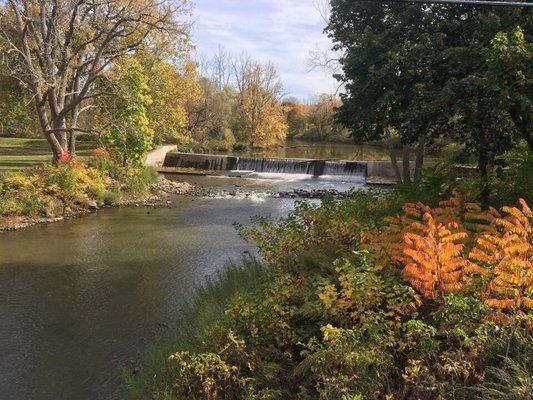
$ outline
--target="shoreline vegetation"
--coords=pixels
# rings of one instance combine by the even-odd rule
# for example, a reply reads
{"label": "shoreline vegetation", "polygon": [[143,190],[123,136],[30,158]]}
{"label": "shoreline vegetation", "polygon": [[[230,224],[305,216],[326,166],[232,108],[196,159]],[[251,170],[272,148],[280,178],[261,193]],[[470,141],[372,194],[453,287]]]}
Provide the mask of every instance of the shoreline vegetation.
{"label": "shoreline vegetation", "polygon": [[158,175],[154,169],[147,167],[124,170],[112,164],[94,160],[88,165],[77,162],[56,166],[44,164],[17,171],[6,172],[0,179],[0,232],[12,231],[32,226],[37,224],[58,222],[80,217],[104,208],[140,206],[155,207],[168,206],[172,204],[171,195],[183,195],[199,189],[187,183],[170,181]]}
{"label": "shoreline vegetation", "polygon": [[[139,360],[124,368],[124,390],[128,399],[335,399],[352,400],[375,399],[439,399],[443,398],[466,399],[514,400],[530,398],[533,393],[532,365],[533,255],[533,214],[528,206],[533,200],[528,190],[531,159],[494,184],[493,196],[485,206],[478,203],[483,185],[479,177],[462,178],[445,175],[425,175],[419,184],[402,184],[385,193],[354,192],[342,199],[326,198],[319,206],[302,202],[282,221],[256,220],[252,226],[236,226],[244,238],[258,245],[260,260],[246,257],[240,264],[228,266],[199,290],[141,353]],[[529,195],[525,200],[516,198],[517,191]]]}

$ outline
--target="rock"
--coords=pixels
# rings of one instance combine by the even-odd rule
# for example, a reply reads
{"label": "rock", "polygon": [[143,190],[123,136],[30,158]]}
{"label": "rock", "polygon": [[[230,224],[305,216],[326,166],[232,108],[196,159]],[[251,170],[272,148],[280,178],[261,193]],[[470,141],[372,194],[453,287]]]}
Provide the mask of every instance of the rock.
{"label": "rock", "polygon": [[96,201],[88,198],[86,198],[80,202],[80,204],[82,207],[92,211],[98,210],[98,205]]}
{"label": "rock", "polygon": [[54,218],[64,215],[65,207],[63,201],[55,197],[51,196],[42,196],[41,200],[46,218]]}
{"label": "rock", "polygon": [[90,210],[97,210],[99,208],[97,202],[93,200],[89,200],[86,204]]}
{"label": "rock", "polygon": [[169,180],[161,176],[156,182],[151,185],[151,189],[154,191],[161,191],[168,194],[176,194],[180,195],[183,194],[187,194],[192,191],[196,187],[186,182],[178,182]]}

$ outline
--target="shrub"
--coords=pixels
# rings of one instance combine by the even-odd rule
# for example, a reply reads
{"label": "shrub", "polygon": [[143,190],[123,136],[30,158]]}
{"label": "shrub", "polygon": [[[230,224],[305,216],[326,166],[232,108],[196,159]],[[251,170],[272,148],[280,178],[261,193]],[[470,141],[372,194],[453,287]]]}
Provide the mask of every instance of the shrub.
{"label": "shrub", "polygon": [[21,171],[6,173],[0,180],[0,215],[14,215],[35,216],[43,214],[47,198],[51,196],[60,200],[66,205],[83,204],[87,198],[105,202],[107,204],[113,204],[119,201],[124,193],[135,195],[144,195],[148,193],[150,184],[157,178],[157,172],[150,168],[121,168],[105,157],[105,152],[100,154],[97,151],[89,166],[74,161],[56,166],[46,164]]}
{"label": "shrub", "polygon": [[145,167],[141,168],[128,169],[123,179],[123,189],[125,193],[136,195],[144,195],[148,194],[149,190],[149,186],[157,179],[158,175],[157,171],[150,167]]}
{"label": "shrub", "polygon": [[233,150],[237,152],[242,152],[246,150],[247,148],[247,146],[245,144],[241,143],[235,143],[233,146]]}
{"label": "shrub", "polygon": [[184,145],[180,145],[177,149],[178,152],[185,153],[193,153],[194,151],[194,150],[192,146],[187,144],[182,144]]}
{"label": "shrub", "polygon": [[[488,398],[529,398],[531,391],[531,298],[533,294],[531,255],[531,212],[525,200],[519,200],[519,207],[504,207],[500,212],[469,201],[459,194],[430,204],[419,201],[397,204],[404,198],[402,193],[374,194],[353,193],[342,201],[327,199],[319,207],[300,202],[290,216],[276,223],[259,218],[251,228],[239,227],[242,235],[258,244],[268,274],[250,289],[249,274],[236,279],[243,290],[231,290],[224,301],[217,297],[216,306],[198,303],[193,307],[202,324],[189,332],[188,344],[181,333],[179,343],[168,346],[159,361],[159,368],[167,371],[165,377],[148,385],[143,392],[156,399],[166,393],[170,398],[329,399],[422,399],[426,400]],[[187,364],[168,368],[171,353]],[[154,375],[154,366],[142,376]]]}

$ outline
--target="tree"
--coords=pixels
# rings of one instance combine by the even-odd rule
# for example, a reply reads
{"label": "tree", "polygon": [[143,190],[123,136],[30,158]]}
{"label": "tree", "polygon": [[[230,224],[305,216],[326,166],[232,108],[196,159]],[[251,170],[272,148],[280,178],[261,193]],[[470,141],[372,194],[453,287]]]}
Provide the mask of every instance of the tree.
{"label": "tree", "polygon": [[143,73],[148,79],[147,85],[152,100],[148,108],[147,115],[149,119],[151,129],[155,132],[154,140],[159,143],[168,142],[186,144],[192,141],[189,129],[189,118],[187,106],[190,102],[198,102],[202,95],[201,88],[197,75],[195,62],[188,60],[180,64],[168,61],[155,54],[142,51],[134,56],[142,65]]}
{"label": "tree", "polygon": [[144,74],[143,67],[139,61],[132,56],[128,56],[115,63],[109,75],[109,85],[112,89],[109,93],[99,98],[99,109],[106,115],[102,118],[108,125],[102,136],[103,141],[123,166],[139,166],[143,165],[146,154],[152,146],[154,132],[150,125],[148,114],[148,108],[153,101],[149,93],[149,78]]}
{"label": "tree", "polygon": [[455,139],[464,144],[466,154],[474,154],[478,161],[478,168],[482,181],[482,197],[487,200],[490,193],[490,175],[494,166],[503,161],[500,156],[506,151],[512,149],[520,139],[528,140],[532,127],[531,116],[533,109],[531,98],[531,57],[532,51],[531,38],[522,33],[531,31],[533,19],[525,10],[514,8],[482,8],[470,7],[463,10],[450,7],[442,10],[442,17],[439,23],[439,29],[445,38],[443,45],[446,63],[443,73],[446,78],[441,94],[451,122],[450,131]]}
{"label": "tree", "polygon": [[252,146],[264,147],[283,142],[287,133],[287,127],[283,110],[279,100],[282,93],[283,87],[280,81],[275,67],[271,64],[262,65],[245,56],[233,64],[235,79],[238,93],[237,98],[237,103],[241,135],[246,138]]}
{"label": "tree", "polygon": [[206,78],[201,78],[199,82],[201,89],[201,96],[195,101],[189,101],[187,106],[189,123],[188,128],[195,140],[201,141],[218,140],[234,142],[233,134],[231,128],[236,107],[235,101],[236,97],[235,90],[228,85],[220,89],[210,80]]}
{"label": "tree", "polygon": [[80,114],[90,106],[90,100],[102,94],[94,90],[96,82],[113,62],[134,51],[154,33],[165,32],[182,38],[187,35],[187,25],[177,22],[176,18],[185,14],[188,9],[186,0],[106,0],[102,1],[88,0],[40,0],[36,1],[22,0],[9,0],[2,10],[1,30],[5,48],[13,57],[8,57],[5,70],[20,81],[32,94],[42,133],[49,143],[56,162],[71,158],[75,147],[76,132],[91,130],[82,128],[78,124]]}
{"label": "tree", "polygon": [[[345,93],[341,94],[342,104],[338,112],[338,121],[348,127],[352,135],[361,140],[388,140],[391,160],[398,181],[410,181],[409,154],[409,144],[420,141],[415,176],[419,178],[426,135],[432,128],[432,119],[420,117],[430,115],[438,108],[438,102],[426,100],[436,97],[435,81],[438,77],[438,71],[434,70],[434,60],[438,59],[438,44],[435,39],[431,6],[360,1],[332,0],[330,20],[326,30],[334,42],[334,50],[342,53],[339,61],[343,72],[335,76],[344,84]],[[398,137],[403,145],[404,168],[402,175],[397,164],[393,137]]]}
{"label": "tree", "polygon": [[283,100],[282,105],[285,111],[288,128],[288,136],[292,138],[298,136],[304,135],[307,129],[309,112],[309,107],[305,104],[301,103],[294,99]]}
{"label": "tree", "polygon": [[[532,17],[525,9],[505,7],[484,7],[453,5],[414,5],[361,1],[331,0],[332,11],[327,31],[335,44],[335,49],[343,52],[341,59],[342,73],[337,77],[345,84],[346,92],[342,97],[343,103],[337,118],[349,128],[353,136],[367,140],[384,139],[397,135],[403,144],[404,156],[403,178],[409,180],[408,145],[418,142],[417,161],[415,165],[415,179],[420,178],[425,143],[441,134],[447,134],[465,145],[466,151],[477,155],[479,172],[485,180],[500,154],[513,147],[518,137],[530,141],[532,108],[531,104],[531,39],[526,33],[532,31]],[[399,168],[395,166],[397,178],[401,180]],[[391,162],[396,165],[395,157],[391,150]]]}
{"label": "tree", "polygon": [[31,99],[28,94],[18,83],[15,79],[8,77],[0,77],[0,133],[5,135],[20,136],[30,136],[35,133],[36,129],[35,124],[32,123],[34,115],[30,107]]}
{"label": "tree", "polygon": [[341,135],[343,132],[343,127],[335,122],[335,110],[343,104],[337,96],[329,94],[320,94],[316,101],[310,104],[309,109],[309,133],[319,140],[326,140],[331,137]]}

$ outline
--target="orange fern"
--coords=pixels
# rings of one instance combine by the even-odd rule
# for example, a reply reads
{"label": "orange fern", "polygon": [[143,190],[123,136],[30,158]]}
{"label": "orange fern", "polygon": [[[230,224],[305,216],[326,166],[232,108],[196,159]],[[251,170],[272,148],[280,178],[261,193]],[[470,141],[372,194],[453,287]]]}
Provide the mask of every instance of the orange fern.
{"label": "orange fern", "polygon": [[533,214],[527,203],[523,199],[519,199],[520,207],[503,207],[502,211],[507,215],[502,218],[495,218],[492,224],[494,229],[493,233],[486,233],[478,238],[475,246],[468,256],[472,261],[466,268],[470,271],[486,276],[488,280],[484,298],[485,303],[490,307],[503,310],[533,310]]}
{"label": "orange fern", "polygon": [[409,260],[403,270],[403,274],[413,287],[419,291],[425,298],[433,298],[439,293],[457,290],[461,288],[461,278],[467,261],[461,255],[464,245],[460,241],[466,237],[466,233],[458,230],[459,226],[455,221],[445,225],[436,221],[434,217],[429,211],[423,214],[423,222],[415,222],[410,226],[418,232],[422,229],[422,233],[417,233],[410,231],[405,233],[403,237],[403,253]]}
{"label": "orange fern", "polygon": [[[408,229],[415,230],[414,224],[422,220],[423,214],[429,210],[427,206],[421,203],[406,203],[403,208],[403,214],[384,218],[386,224],[381,230],[375,229],[362,233],[361,243],[362,248],[369,251],[374,261],[381,266],[392,265],[400,270],[408,260],[403,253],[403,247],[402,238]],[[424,229],[421,227],[420,232]]]}

